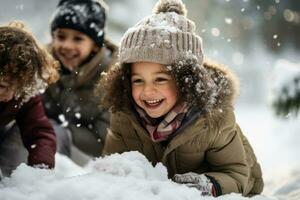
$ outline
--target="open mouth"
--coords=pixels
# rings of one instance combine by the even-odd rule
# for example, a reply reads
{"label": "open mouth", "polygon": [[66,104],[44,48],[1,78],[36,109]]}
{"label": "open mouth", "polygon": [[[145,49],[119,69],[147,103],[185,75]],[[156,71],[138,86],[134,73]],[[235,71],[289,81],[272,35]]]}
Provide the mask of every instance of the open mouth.
{"label": "open mouth", "polygon": [[158,107],[162,103],[164,99],[157,99],[155,100],[144,100],[144,103],[146,107],[150,108],[154,108]]}
{"label": "open mouth", "polygon": [[58,57],[65,67],[71,70],[71,72],[74,68],[75,67],[79,64],[78,61],[78,54],[66,54],[60,53]]}
{"label": "open mouth", "polygon": [[61,54],[62,57],[66,60],[71,60],[77,57],[77,55],[69,54]]}
{"label": "open mouth", "polygon": [[68,60],[73,59],[77,57],[78,57],[78,53],[77,53],[74,51],[69,50],[59,49],[57,53],[58,55],[59,56],[64,59]]}

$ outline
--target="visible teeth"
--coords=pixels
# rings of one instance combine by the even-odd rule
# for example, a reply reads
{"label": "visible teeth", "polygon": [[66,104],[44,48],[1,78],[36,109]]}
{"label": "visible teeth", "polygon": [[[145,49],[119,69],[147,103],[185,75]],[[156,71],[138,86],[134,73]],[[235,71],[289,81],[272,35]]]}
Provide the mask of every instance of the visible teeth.
{"label": "visible teeth", "polygon": [[67,56],[69,55],[65,55],[63,56],[67,59],[71,59],[75,57],[71,55]]}
{"label": "visible teeth", "polygon": [[157,103],[161,101],[161,99],[159,100],[146,100],[146,103],[151,104]]}

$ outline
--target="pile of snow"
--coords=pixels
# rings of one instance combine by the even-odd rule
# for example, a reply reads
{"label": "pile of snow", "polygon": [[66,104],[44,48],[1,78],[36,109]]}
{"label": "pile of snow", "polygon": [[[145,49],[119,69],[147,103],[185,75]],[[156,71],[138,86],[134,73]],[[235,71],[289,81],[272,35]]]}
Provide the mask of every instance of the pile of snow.
{"label": "pile of snow", "polygon": [[[78,167],[67,158],[56,154],[57,166],[55,170],[37,169],[21,164],[14,172],[10,178],[4,178],[0,184],[0,194],[1,200],[66,200],[70,199],[75,200],[110,200],[114,199],[131,200],[147,200],[164,199],[183,200],[198,200],[202,199],[207,200],[215,198],[210,197],[202,197],[197,189],[193,188],[189,188],[183,185],[176,184],[167,178],[167,170],[161,163],[153,167],[144,156],[137,152],[128,152],[121,154],[116,154],[106,157],[97,159],[92,161],[84,168]],[[220,200],[238,200],[249,199],[237,194],[230,194],[219,197]],[[251,199],[260,200],[271,200],[272,198],[261,196],[257,196]]]}

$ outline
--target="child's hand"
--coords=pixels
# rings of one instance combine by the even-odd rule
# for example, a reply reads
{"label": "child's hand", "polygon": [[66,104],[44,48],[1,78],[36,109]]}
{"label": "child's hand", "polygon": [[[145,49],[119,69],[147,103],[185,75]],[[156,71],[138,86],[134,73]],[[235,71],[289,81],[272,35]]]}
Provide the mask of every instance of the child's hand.
{"label": "child's hand", "polygon": [[180,174],[175,174],[173,178],[172,179],[173,181],[178,183],[181,184],[185,184],[186,186],[195,188],[201,191],[201,195],[204,196],[215,196],[215,189],[209,178],[208,178],[203,174],[199,174],[192,172],[188,172],[190,173]]}
{"label": "child's hand", "polygon": [[32,166],[35,168],[44,169],[50,169],[48,165],[44,164],[36,164]]}

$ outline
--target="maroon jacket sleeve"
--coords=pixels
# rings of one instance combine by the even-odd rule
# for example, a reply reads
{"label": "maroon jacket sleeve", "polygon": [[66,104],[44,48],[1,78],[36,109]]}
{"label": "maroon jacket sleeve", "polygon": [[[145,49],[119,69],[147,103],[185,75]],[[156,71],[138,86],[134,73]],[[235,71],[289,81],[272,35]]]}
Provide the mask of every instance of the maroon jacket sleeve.
{"label": "maroon jacket sleeve", "polygon": [[39,164],[45,164],[54,169],[55,161],[56,143],[56,139],[54,131],[52,126],[45,113],[40,95],[35,97],[31,98],[28,102],[23,105],[17,115],[16,119],[19,126],[22,137],[23,142],[29,153],[28,160],[28,164],[32,166]]}

